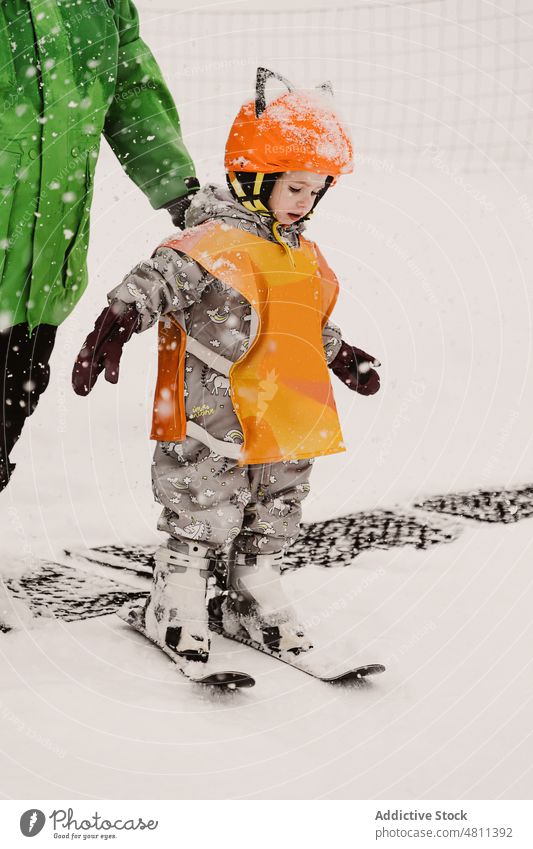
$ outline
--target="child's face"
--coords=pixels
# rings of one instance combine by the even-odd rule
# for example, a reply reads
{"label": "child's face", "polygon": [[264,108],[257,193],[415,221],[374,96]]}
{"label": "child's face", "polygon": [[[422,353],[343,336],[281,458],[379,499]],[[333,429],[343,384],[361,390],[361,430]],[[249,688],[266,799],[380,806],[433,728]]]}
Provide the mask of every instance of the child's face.
{"label": "child's face", "polygon": [[276,180],[268,202],[269,207],[275,218],[283,225],[290,225],[304,216],[310,211],[320,190],[324,188],[326,176],[304,171],[286,172]]}

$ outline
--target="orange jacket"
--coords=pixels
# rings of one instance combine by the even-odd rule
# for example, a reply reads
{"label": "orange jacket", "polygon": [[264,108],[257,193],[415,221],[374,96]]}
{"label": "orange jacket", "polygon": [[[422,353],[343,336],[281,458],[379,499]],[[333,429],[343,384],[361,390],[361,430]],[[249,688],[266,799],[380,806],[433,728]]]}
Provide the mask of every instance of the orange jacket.
{"label": "orange jacket", "polygon": [[[188,255],[211,274],[239,292],[251,305],[256,331],[245,354],[229,368],[230,393],[235,412],[242,428],[243,441],[238,460],[238,466],[312,457],[345,451],[322,341],[322,329],[333,309],[338,295],[338,282],[316,245],[300,236],[300,248],[293,249],[217,221],[208,221],[163,244]],[[184,378],[186,330],[174,319],[159,323],[159,361],[151,437],[159,441],[182,441],[186,434]]]}

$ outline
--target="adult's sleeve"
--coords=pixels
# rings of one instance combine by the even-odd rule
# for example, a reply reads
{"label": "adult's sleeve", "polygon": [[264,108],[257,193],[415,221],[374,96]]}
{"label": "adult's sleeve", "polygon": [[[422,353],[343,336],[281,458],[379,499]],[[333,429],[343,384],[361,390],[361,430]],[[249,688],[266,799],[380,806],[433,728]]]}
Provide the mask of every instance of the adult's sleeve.
{"label": "adult's sleeve", "polygon": [[146,195],[153,207],[157,208],[188,193],[185,178],[195,176],[194,165],[182,139],[179,117],[174,101],[163,78],[162,73],[151,51],[140,37],[138,13],[132,0],[114,0],[114,15],[120,39],[115,94],[106,114],[104,134],[128,175]]}

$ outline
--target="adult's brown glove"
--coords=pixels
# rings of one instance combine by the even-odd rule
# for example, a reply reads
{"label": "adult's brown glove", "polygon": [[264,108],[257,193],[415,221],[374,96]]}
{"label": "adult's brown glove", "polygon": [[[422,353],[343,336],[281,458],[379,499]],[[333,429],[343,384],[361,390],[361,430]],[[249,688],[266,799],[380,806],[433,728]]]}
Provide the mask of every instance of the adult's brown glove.
{"label": "adult's brown glove", "polygon": [[189,190],[187,194],[168,202],[163,205],[169,212],[171,216],[173,224],[180,229],[185,229],[185,216],[188,209],[195,194],[200,188],[200,184],[196,177],[185,178],[185,182]]}

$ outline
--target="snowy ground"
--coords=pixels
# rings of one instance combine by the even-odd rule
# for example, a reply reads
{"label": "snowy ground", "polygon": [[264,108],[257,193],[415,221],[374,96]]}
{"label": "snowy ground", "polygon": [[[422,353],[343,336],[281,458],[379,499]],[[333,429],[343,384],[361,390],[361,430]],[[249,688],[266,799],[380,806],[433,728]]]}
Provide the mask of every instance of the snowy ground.
{"label": "snowy ground", "polygon": [[[219,643],[217,649],[257,676],[257,688],[225,698],[207,695],[178,678],[170,663],[112,616],[0,636],[1,793],[6,797],[223,798],[531,798],[531,519],[513,525],[495,526],[470,522],[457,542],[420,552],[408,548],[362,554],[348,569],[303,569],[285,579],[322,641],[339,641],[339,652],[359,647],[389,670],[366,688],[337,690],[232,644]],[[533,197],[532,180],[507,174],[473,175],[470,182],[488,197],[489,209],[439,171],[386,173],[367,165],[327,197],[311,228],[341,280],[342,293],[334,316],[348,339],[380,357],[384,389],[373,399],[358,398],[337,384],[336,392],[348,453],[316,461],[303,519],[313,521],[364,509],[407,504],[426,495],[472,487],[530,482],[533,475],[531,347],[531,226],[522,197]],[[19,465],[10,487],[0,496],[0,549],[3,575],[31,569],[37,557],[57,559],[63,547],[158,540],[149,483],[151,446],[147,438],[156,361],[155,336],[147,334],[129,343],[117,388],[100,382],[88,400],[75,397],[70,388],[71,364],[109,289],[171,229],[165,213],[155,213],[104,151],[98,172],[91,256],[92,284],[79,309],[61,329],[53,358],[51,387],[13,454]],[[208,163],[201,177],[220,179],[219,169]]]}
{"label": "snowy ground", "polygon": [[0,714],[5,737],[1,762],[2,794],[14,798],[308,798],[348,799],[353,798],[531,798],[531,582],[530,571],[533,519],[505,527],[470,523],[459,541],[423,552],[406,549],[362,554],[353,569],[301,570],[285,578],[295,600],[323,643],[343,657],[359,658],[353,647],[359,645],[362,659],[384,661],[389,671],[365,687],[336,688],[316,681],[244,647],[216,639],[216,655],[234,668],[251,669],[257,680],[256,688],[227,695],[206,693],[179,678],[168,660],[113,616],[70,624],[52,622],[38,630],[2,636]]}

